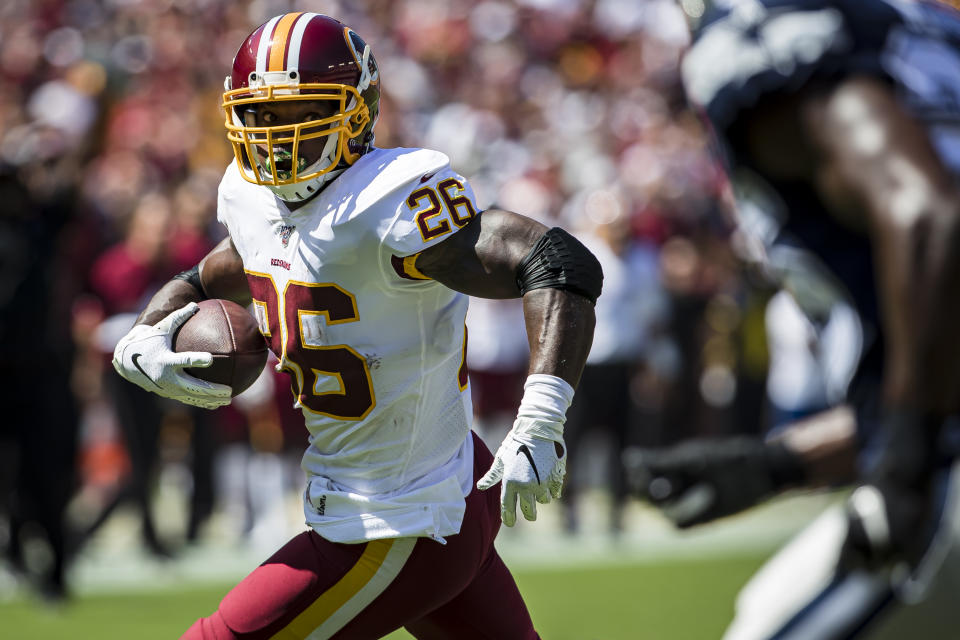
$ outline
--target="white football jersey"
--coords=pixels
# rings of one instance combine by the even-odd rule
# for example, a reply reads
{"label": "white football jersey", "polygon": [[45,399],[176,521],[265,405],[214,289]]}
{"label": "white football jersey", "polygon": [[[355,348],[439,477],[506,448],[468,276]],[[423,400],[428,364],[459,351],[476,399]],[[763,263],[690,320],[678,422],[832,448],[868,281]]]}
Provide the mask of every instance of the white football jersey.
{"label": "white football jersey", "polygon": [[292,212],[267,189],[244,181],[234,164],[228,168],[219,189],[218,219],[225,225],[243,261],[261,330],[291,378],[296,406],[302,410],[310,437],[302,465],[308,477],[304,508],[307,521],[322,537],[342,543],[387,537],[452,535],[459,531],[472,479],[471,403],[465,366],[467,297],[423,276],[415,268],[413,255],[461,230],[477,213],[473,192],[465,179],[451,170],[445,154],[425,149],[373,149],[305,205]]}

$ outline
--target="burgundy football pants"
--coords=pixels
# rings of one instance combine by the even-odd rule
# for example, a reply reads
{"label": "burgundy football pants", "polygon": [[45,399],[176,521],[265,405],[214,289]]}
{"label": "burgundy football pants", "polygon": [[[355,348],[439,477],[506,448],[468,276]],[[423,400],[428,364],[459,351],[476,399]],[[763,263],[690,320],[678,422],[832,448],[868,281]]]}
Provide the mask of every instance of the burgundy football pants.
{"label": "burgundy football pants", "polygon": [[[377,639],[402,626],[421,640],[537,640],[537,635],[514,580],[492,544],[500,527],[499,487],[480,493],[475,487],[466,500],[466,512],[460,534],[448,537],[446,546],[428,538],[405,538],[378,540],[359,544],[340,544],[325,540],[311,530],[296,536],[227,594],[214,614],[196,621],[180,640],[299,639]],[[474,480],[482,476],[492,463],[492,454],[474,434]]]}

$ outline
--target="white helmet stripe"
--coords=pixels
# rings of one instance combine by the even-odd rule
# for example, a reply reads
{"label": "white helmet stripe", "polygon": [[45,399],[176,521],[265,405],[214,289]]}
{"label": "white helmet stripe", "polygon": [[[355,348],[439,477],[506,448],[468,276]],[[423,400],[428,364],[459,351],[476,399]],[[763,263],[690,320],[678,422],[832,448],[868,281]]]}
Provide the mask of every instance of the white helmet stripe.
{"label": "white helmet stripe", "polygon": [[272,35],[276,24],[282,16],[275,16],[265,24],[260,36],[258,47],[256,63],[256,71],[258,75],[262,75],[267,69],[269,54],[269,45],[272,39]]}
{"label": "white helmet stripe", "polygon": [[299,54],[304,32],[310,20],[320,14],[307,12],[301,15],[297,20],[292,30],[288,51],[287,64],[287,71],[299,71]]}

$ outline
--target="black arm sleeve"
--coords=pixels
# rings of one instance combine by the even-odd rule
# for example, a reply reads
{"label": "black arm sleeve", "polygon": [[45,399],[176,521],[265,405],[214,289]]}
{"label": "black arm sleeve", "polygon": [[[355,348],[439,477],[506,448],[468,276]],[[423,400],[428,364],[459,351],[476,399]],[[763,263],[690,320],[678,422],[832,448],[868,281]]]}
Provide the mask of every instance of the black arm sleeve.
{"label": "black arm sleeve", "polygon": [[516,277],[521,296],[532,290],[542,288],[554,288],[572,291],[588,299],[591,303],[595,303],[601,292],[603,276],[601,265],[596,258],[581,242],[559,227],[554,227],[547,231],[538,241],[517,267]]}
{"label": "black arm sleeve", "polygon": [[195,265],[195,266],[176,275],[172,278],[182,280],[192,285],[200,294],[202,299],[209,299],[202,285],[199,270],[199,265]]}

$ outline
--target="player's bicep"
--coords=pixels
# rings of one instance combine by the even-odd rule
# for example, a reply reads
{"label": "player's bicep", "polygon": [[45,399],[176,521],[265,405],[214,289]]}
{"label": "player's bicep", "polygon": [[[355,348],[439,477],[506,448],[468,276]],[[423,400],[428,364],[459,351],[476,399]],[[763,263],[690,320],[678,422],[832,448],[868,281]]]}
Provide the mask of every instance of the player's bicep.
{"label": "player's bicep", "polygon": [[522,215],[496,209],[488,209],[476,217],[465,227],[447,239],[421,252],[416,259],[416,267],[422,273],[452,289],[477,297],[494,298],[513,298],[521,296],[517,281],[517,267],[548,228],[542,224]]}
{"label": "player's bicep", "polygon": [[829,208],[841,216],[860,216],[854,224],[877,231],[884,227],[910,228],[923,217],[953,211],[958,201],[958,194],[951,177],[936,153],[924,128],[901,104],[889,84],[872,77],[852,77],[838,84],[825,94],[807,99],[802,106],[803,125],[815,152],[822,159],[813,181]]}
{"label": "player's bicep", "polygon": [[846,194],[861,206],[855,207],[871,239],[885,335],[884,395],[888,406],[917,406],[949,412],[956,406],[956,389],[960,381],[960,347],[953,338],[960,315],[955,293],[960,285],[960,192],[936,152],[924,127],[904,109],[889,87],[878,81],[860,78],[841,83],[810,114],[819,123],[810,128],[824,160],[818,178],[821,195]]}
{"label": "player's bicep", "polygon": [[200,262],[200,278],[207,298],[217,298],[229,300],[245,306],[251,304],[251,296],[247,279],[243,267],[243,262],[230,237],[226,237]]}

